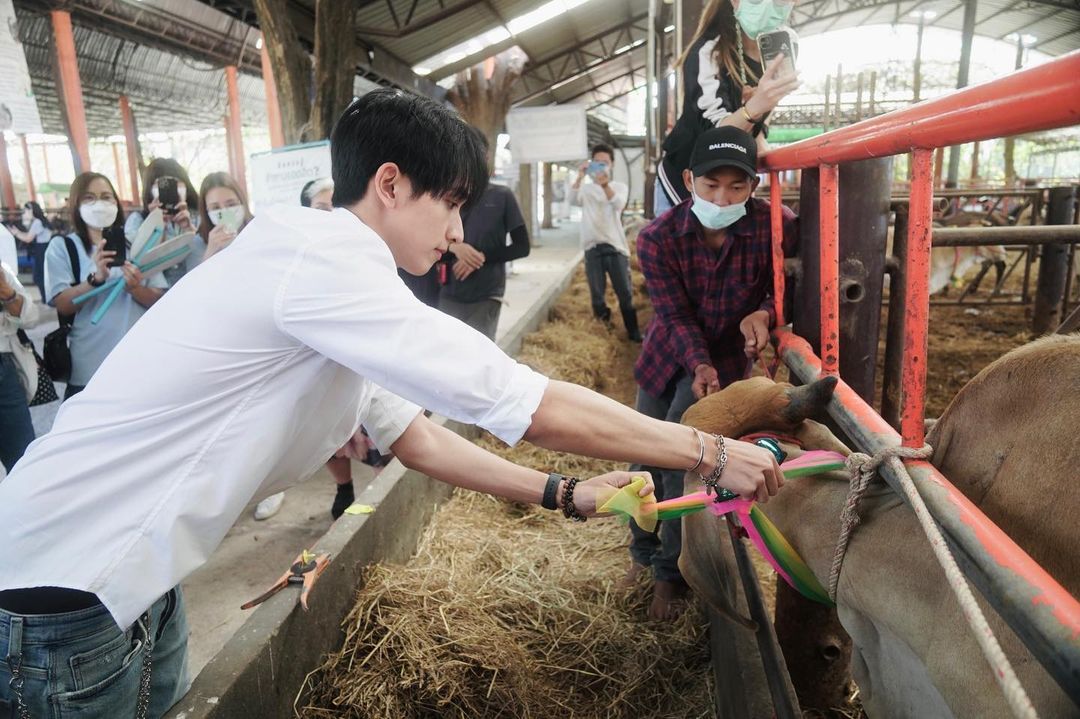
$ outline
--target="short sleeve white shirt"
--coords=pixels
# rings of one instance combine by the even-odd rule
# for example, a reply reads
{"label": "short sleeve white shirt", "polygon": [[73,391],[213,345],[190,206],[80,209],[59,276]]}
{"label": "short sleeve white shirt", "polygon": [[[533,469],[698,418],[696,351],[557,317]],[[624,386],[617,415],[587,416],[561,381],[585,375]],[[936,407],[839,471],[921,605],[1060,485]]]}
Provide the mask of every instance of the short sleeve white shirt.
{"label": "short sleeve white shirt", "polygon": [[364,423],[379,449],[386,451],[424,407],[464,422],[478,424],[511,444],[523,437],[546,387],[547,379],[511,359],[480,333],[416,300],[397,275],[392,256],[384,242],[351,212],[280,206],[267,209],[211,262],[201,264],[148,311],[104,362],[84,392],[63,404],[52,431],[33,443],[0,488],[0,589],[56,585],[96,593],[121,627],[127,627],[158,598],[205,561],[249,502],[273,493],[311,475]]}

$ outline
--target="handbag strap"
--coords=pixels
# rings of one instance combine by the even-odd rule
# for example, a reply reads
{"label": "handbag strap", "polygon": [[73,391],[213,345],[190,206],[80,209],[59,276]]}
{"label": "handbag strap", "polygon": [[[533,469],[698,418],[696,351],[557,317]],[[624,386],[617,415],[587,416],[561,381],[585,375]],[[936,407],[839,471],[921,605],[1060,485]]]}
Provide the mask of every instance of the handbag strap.
{"label": "handbag strap", "polygon": [[[72,238],[68,235],[63,237],[66,246],[73,275],[73,287],[81,282],[80,276],[81,272],[80,262],[78,256],[77,249]],[[74,322],[74,315],[64,315],[58,313],[58,320],[61,326],[71,326]]]}

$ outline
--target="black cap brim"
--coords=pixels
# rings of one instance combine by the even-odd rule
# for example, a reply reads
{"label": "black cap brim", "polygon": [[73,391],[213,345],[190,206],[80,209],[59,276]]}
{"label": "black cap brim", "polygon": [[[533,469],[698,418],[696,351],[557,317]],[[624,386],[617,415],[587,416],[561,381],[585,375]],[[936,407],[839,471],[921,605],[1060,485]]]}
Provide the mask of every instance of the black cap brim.
{"label": "black cap brim", "polygon": [[756,176],[757,170],[748,163],[728,158],[719,158],[713,160],[704,162],[691,168],[692,174],[696,177],[700,177],[705,175],[717,168],[727,166],[741,169],[751,176]]}

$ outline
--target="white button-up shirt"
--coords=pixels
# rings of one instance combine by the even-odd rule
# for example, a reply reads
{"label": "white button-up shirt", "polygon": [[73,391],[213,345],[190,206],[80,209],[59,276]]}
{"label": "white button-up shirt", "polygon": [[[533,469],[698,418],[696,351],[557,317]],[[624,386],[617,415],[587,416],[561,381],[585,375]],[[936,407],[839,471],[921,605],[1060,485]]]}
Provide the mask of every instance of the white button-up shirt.
{"label": "white button-up shirt", "polygon": [[386,451],[421,410],[416,404],[458,420],[480,425],[512,445],[525,434],[548,380],[508,357],[480,333],[416,300],[397,275],[394,260],[386,244],[347,209],[326,212],[295,206],[265,209],[220,255],[196,268],[156,303],[110,354],[84,392],[62,405],[52,431],[32,444],[11,475],[0,482],[0,589],[58,586],[96,593],[121,628],[129,626],[159,597],[207,560],[246,505],[312,475],[363,423],[380,449]]}

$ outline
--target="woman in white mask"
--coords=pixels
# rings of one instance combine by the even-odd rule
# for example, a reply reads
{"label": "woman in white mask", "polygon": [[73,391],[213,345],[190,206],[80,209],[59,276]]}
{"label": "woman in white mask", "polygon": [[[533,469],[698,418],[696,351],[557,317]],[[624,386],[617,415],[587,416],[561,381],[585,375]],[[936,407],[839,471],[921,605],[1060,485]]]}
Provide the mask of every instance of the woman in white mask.
{"label": "woman in white mask", "polygon": [[[124,221],[115,190],[108,178],[97,173],[82,173],[72,183],[69,199],[74,230],[68,237],[54,237],[45,253],[45,285],[47,302],[56,308],[62,323],[72,324],[68,339],[71,352],[72,371],[65,393],[65,400],[81,391],[85,387],[104,359],[135,323],[162,295],[167,284],[160,273],[146,280],[132,262],[110,268],[116,253],[104,250],[106,229],[123,236]],[[90,320],[109,294],[103,293],[75,306],[73,300],[100,286],[113,277],[124,278],[124,290],[96,325]]]}
{"label": "woman in white mask", "polygon": [[684,91],[684,104],[678,120],[663,144],[664,153],[658,166],[654,194],[654,215],[659,215],[690,196],[682,180],[682,172],[689,167],[689,158],[696,139],[703,131],[720,126],[733,126],[752,133],[757,138],[759,154],[767,149],[765,138],[768,116],[783,98],[798,88],[800,81],[795,73],[783,72],[784,64],[775,62],[767,71],[763,71],[757,37],[789,24],[797,0],[710,0],[704,9],[693,40],[676,63]]}
{"label": "woman in white mask", "polygon": [[207,175],[203,180],[200,191],[201,218],[199,232],[205,243],[204,261],[229,245],[245,225],[252,219],[243,190],[234,178],[222,171]]}

